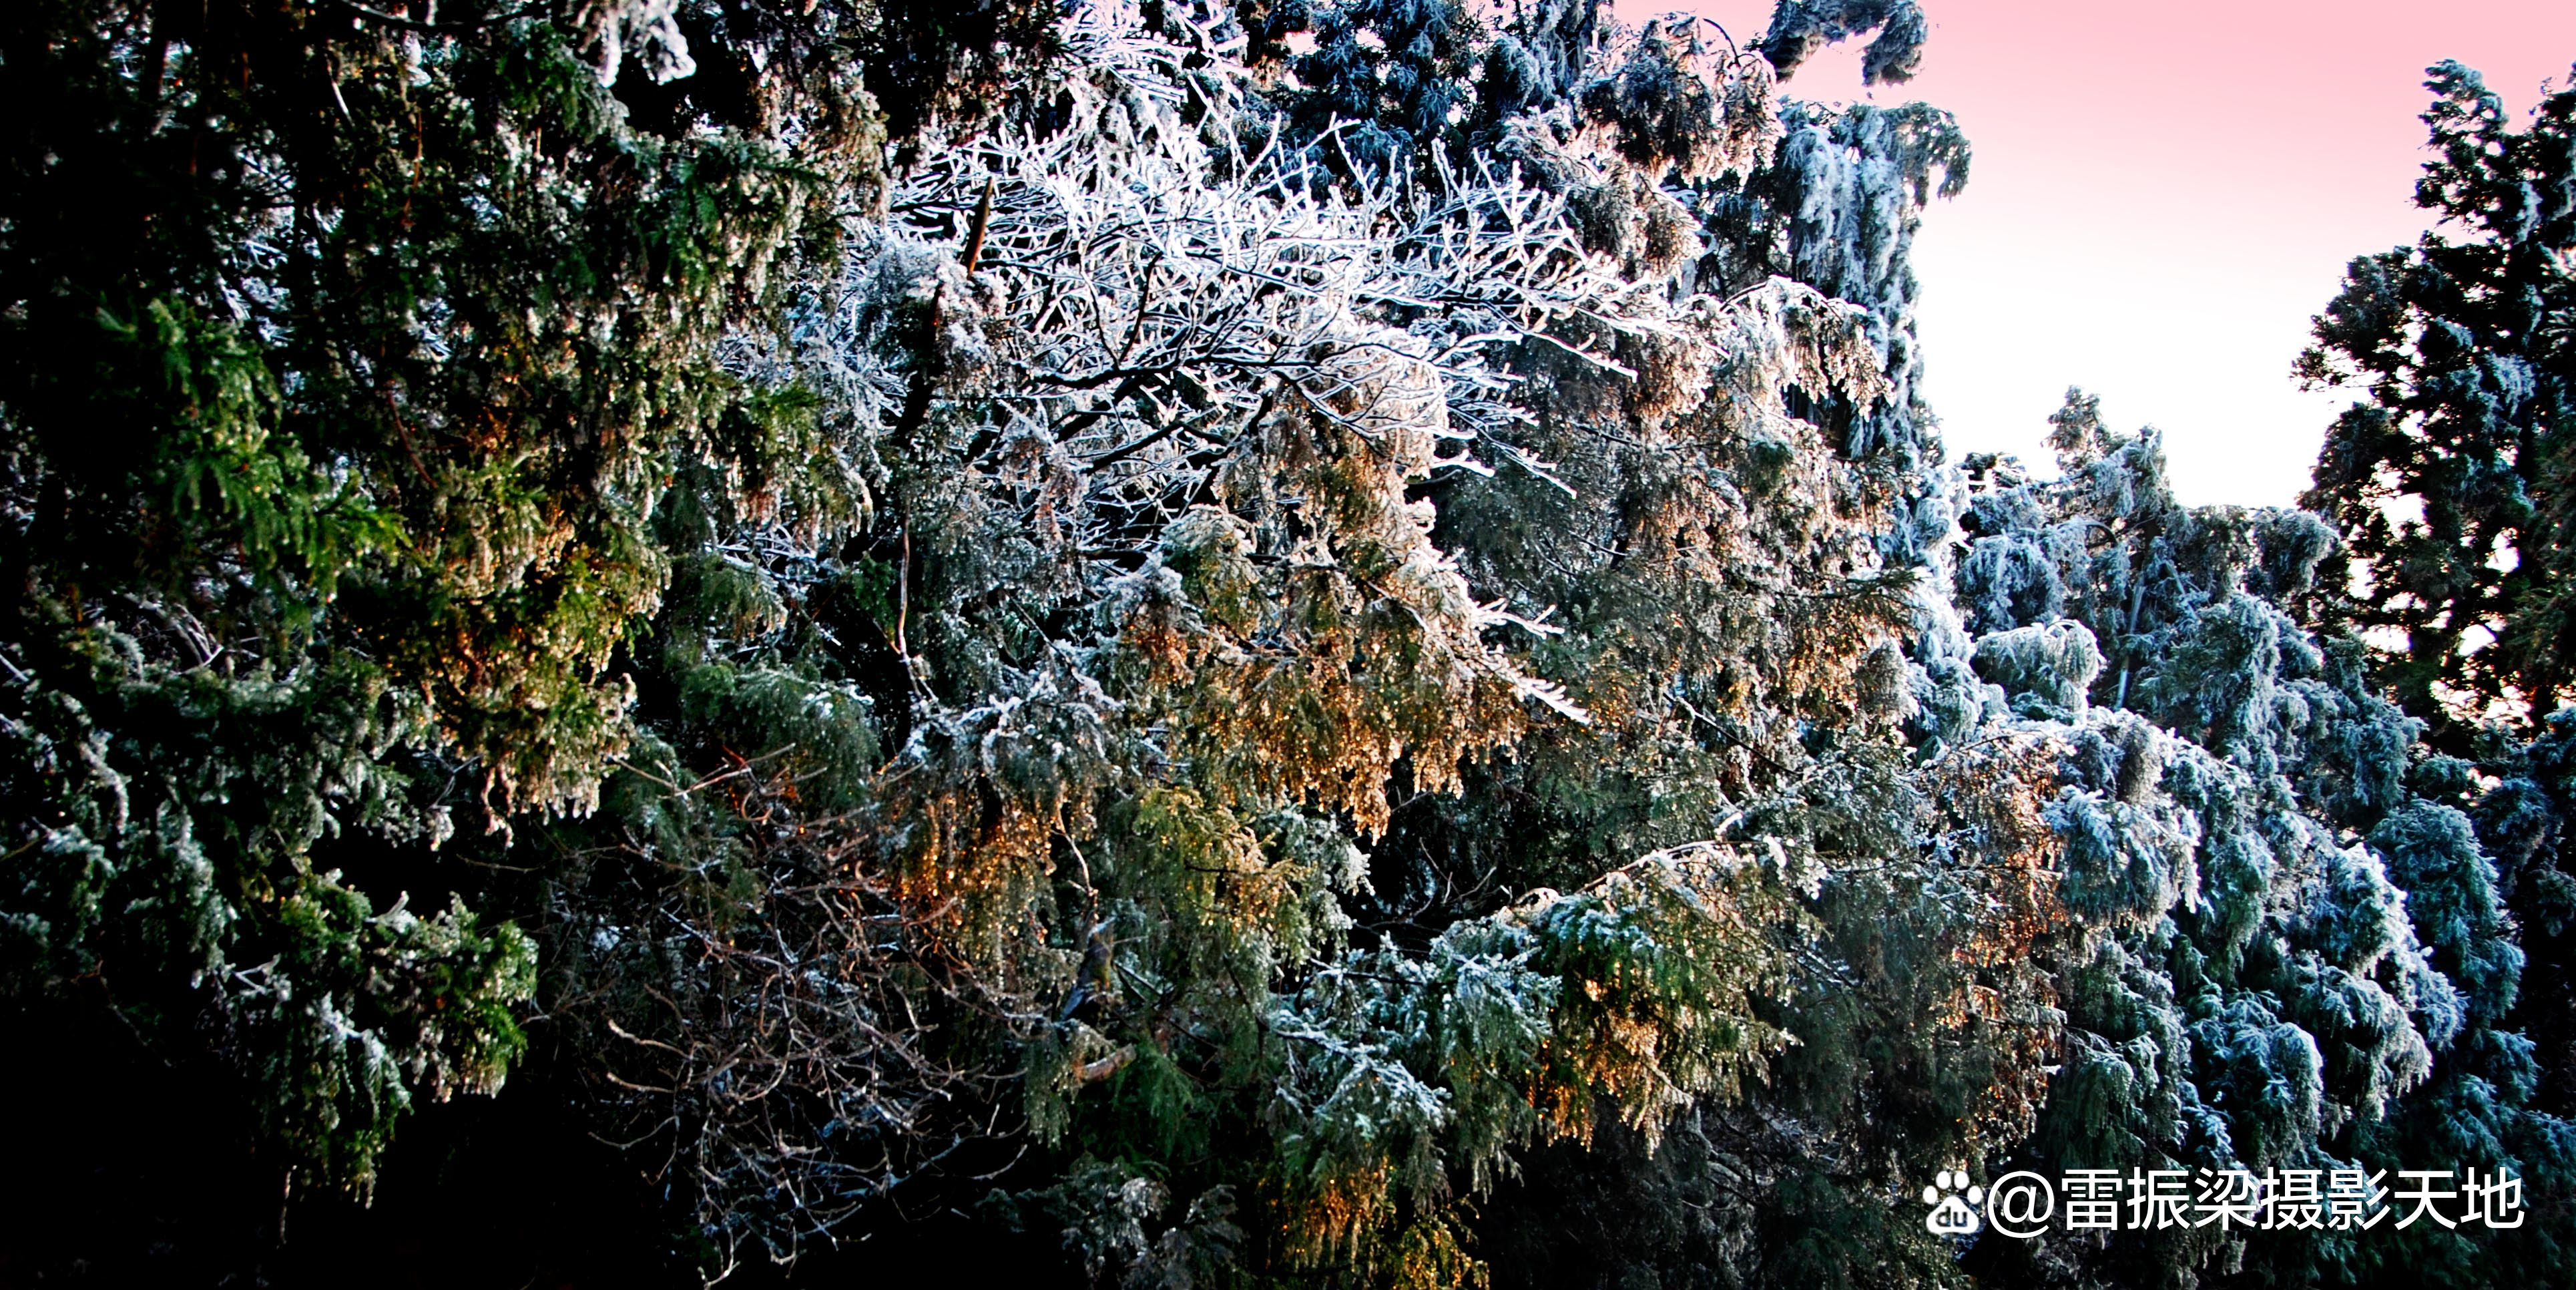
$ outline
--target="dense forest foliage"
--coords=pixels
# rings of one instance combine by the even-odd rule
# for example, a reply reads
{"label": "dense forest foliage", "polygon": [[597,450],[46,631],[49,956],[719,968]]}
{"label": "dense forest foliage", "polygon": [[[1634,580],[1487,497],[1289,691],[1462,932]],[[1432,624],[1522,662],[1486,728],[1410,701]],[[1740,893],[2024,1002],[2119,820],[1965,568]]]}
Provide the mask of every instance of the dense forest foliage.
{"label": "dense forest foliage", "polygon": [[[1785,0],[1756,40],[1683,16],[1623,27],[1591,0],[1076,0],[22,0],[0,13],[0,574],[0,971],[12,1128],[0,1284],[813,1285],[901,1274],[1072,1286],[2540,1285],[2564,1279],[2576,1233],[2576,854],[2576,185],[2576,90],[2516,124],[2468,69],[2436,67],[2421,243],[2356,260],[2299,374],[2352,391],[2301,509],[2188,508],[2171,494],[2160,444],[2073,390],[2052,422],[2053,467],[1945,453],[1919,384],[1910,242],[1929,205],[1969,181],[1969,142],[1935,106],[1823,105],[1787,89],[1816,48],[1860,39],[1870,80],[1901,84],[1928,53],[1914,0]],[[2521,1221],[1942,1234],[1922,1189],[1952,1172],[2510,1174]]]}

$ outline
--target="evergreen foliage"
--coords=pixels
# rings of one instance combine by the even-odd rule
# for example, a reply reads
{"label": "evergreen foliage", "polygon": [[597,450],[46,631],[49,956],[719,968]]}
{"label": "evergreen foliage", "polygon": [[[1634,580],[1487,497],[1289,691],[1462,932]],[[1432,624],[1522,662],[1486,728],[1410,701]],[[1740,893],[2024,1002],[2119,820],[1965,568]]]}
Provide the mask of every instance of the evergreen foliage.
{"label": "evergreen foliage", "polygon": [[[2391,633],[2378,668],[2413,713],[2446,729],[2475,723],[2500,704],[2527,727],[2569,702],[2576,605],[2567,589],[2570,511],[2568,442],[2576,405],[2570,322],[2576,299],[2569,256],[2576,253],[2576,90],[2549,94],[2519,131],[2475,72],[2448,62],[2432,70],[2431,150],[2415,199],[2442,222],[2416,245],[2355,259],[2341,294],[2317,320],[2317,344],[2300,362],[2304,378],[2356,388],[2368,397],[2341,416],[2325,443],[2307,505],[2332,518],[2370,582],[2351,610],[2357,624]],[[2446,750],[2465,754],[2455,735]]]}
{"label": "evergreen foliage", "polygon": [[[633,743],[632,682],[612,662],[663,593],[672,560],[645,522],[677,470],[718,477],[736,505],[826,522],[863,504],[859,483],[790,397],[756,398],[719,366],[716,340],[775,313],[780,256],[834,232],[827,214],[880,167],[878,117],[848,55],[889,17],[868,9],[574,5],[561,14],[454,0],[401,16],[354,5],[15,5],[0,32],[9,104],[4,375],[10,615],[5,628],[9,854],[6,971],[13,991],[88,990],[158,1037],[230,1053],[283,1164],[321,1183],[366,1183],[400,1112],[418,1096],[492,1090],[521,1049],[535,953],[525,931],[448,899],[481,885],[435,855],[463,829],[508,837],[511,817],[592,809],[602,773]],[[765,71],[658,103],[665,135],[637,129],[609,86],[676,80],[702,60]]]}
{"label": "evergreen foliage", "polygon": [[[1912,3],[1784,4],[1754,51],[1683,16],[1623,29],[1583,0],[1482,12],[1438,2],[941,10],[743,0],[383,9],[336,1],[271,7],[30,4],[0,23],[9,119],[0,473],[17,604],[0,628],[1,977],[27,1040],[114,1026],[219,1084],[267,1184],[397,1195],[458,1092],[596,1137],[673,1276],[788,1277],[931,1246],[951,1267],[1005,1254],[1038,1283],[1200,1286],[2539,1283],[2576,1233],[2568,1005],[2547,982],[2576,923],[2558,842],[2576,798],[2568,719],[2476,733],[2420,703],[2438,684],[2553,698],[2544,565],[2550,442],[2559,226],[2494,214],[2503,171],[2547,173],[2569,97],[2513,134],[2464,72],[2442,72],[2434,193],[2495,221],[2483,239],[2371,260],[2320,331],[2376,383],[2330,446],[2314,514],[2180,506],[2153,432],[2117,433],[2079,392],[2052,421],[2056,478],[1989,456],[1948,464],[1920,393],[1909,246],[1927,204],[1966,182],[1969,147],[1944,112],[1788,101],[1778,85],[1820,42],[1869,37],[1872,81],[1907,79],[1927,29]],[[2508,1232],[2167,1230],[1953,1242],[1923,1224],[1922,1183],[2016,1169],[2487,1168],[2522,1176],[2530,1221]],[[2410,488],[2466,499],[2438,430],[2523,473],[2518,511],[2373,520]],[[2356,633],[2473,603],[2498,640],[2412,673]],[[2454,523],[2509,538],[2535,571],[2459,597]],[[496,1190],[478,1170],[591,1168],[439,1138],[454,1191]],[[2348,560],[2416,602],[2344,587]]]}
{"label": "evergreen foliage", "polygon": [[[2307,503],[2332,519],[2356,564],[2355,590],[2319,606],[2372,642],[2371,667],[2444,754],[2433,772],[2472,817],[2488,855],[2531,980],[2557,983],[2576,961],[2568,914],[2576,890],[2558,844],[2569,801],[2562,755],[2569,697],[2568,530],[2571,403],[2570,254],[2576,254],[2576,92],[2547,94],[2518,130],[2475,72],[2448,62],[2432,69],[2431,160],[2415,197],[2443,222],[2416,245],[2354,260],[2343,291],[2317,321],[2317,346],[2302,359],[2302,375],[2364,394],[2329,432]],[[2562,1115],[2576,1111],[2576,1000],[2553,985],[2523,992],[2513,1018],[2538,1046],[2539,1103]],[[2484,973],[2484,954],[2464,949],[2463,968]]]}

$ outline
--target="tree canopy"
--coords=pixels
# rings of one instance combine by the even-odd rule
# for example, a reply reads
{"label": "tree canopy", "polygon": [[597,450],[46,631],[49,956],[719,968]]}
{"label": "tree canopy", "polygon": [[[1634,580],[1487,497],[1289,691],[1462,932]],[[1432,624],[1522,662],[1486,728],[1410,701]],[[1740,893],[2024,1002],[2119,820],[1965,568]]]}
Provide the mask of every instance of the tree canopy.
{"label": "tree canopy", "polygon": [[2432,69],[2431,150],[2416,201],[2441,221],[2414,246],[2354,259],[2343,290],[2316,322],[2317,346],[2301,359],[2302,375],[2364,393],[2331,429],[2306,504],[2332,519],[2369,583],[2352,604],[2357,625],[2390,632],[2381,669],[2416,715],[2449,727],[2472,727],[2500,703],[2524,730],[2570,701],[2576,604],[2568,591],[2570,432],[2576,389],[2570,318],[2576,307],[2576,90],[2547,96],[2519,131],[2475,72],[2451,62]]}
{"label": "tree canopy", "polygon": [[[2555,980],[2576,905],[2556,848],[2572,795],[2555,632],[2570,95],[2515,132],[2465,71],[2437,70],[2432,200],[2466,229],[2357,264],[2307,370],[2360,383],[2305,511],[2182,506],[2153,430],[2121,431],[2080,391],[2052,418],[2055,477],[1989,454],[1949,462],[1921,392],[1909,245],[1929,205],[1968,181],[1970,146],[1944,111],[1790,99],[1782,82],[1821,43],[1867,38],[1872,81],[1907,80],[1929,29],[1913,3],[1786,3],[1752,46],[1686,15],[1625,27],[1584,1],[914,7],[809,1],[39,4],[0,17],[11,182],[0,194],[0,495],[14,604],[0,624],[0,970],[13,1046],[69,1107],[19,1172],[73,1180],[10,1207],[3,1266],[49,1279],[343,1281],[385,1249],[436,1246],[412,1272],[452,1284],[818,1281],[909,1266],[1068,1285],[2496,1284],[2545,1281],[2570,1240],[2576,1026]],[[2025,1171],[2374,1172],[2472,1167],[2521,1179],[2522,1226],[2172,1227],[1955,1240],[1925,1225],[1927,1180]],[[2453,693],[2534,705],[2486,726]]]}

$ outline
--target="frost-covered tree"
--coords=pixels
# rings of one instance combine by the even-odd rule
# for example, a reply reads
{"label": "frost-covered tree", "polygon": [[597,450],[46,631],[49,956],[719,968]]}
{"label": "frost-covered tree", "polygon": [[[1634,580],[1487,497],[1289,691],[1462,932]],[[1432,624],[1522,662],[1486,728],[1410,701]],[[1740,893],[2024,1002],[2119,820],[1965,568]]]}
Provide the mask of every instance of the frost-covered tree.
{"label": "frost-covered tree", "polygon": [[[2566,1185],[2576,1130],[2532,1106],[2537,1070],[2530,1043],[2509,1024],[2524,963],[2499,902],[2498,870],[2472,828],[2461,765],[2422,746],[2419,725],[2371,689],[2359,641],[2313,634],[2299,622],[2339,549],[2323,522],[2303,512],[2181,507],[2170,498],[2157,436],[2108,432],[2095,401],[2072,393],[2052,425],[2061,479],[2033,482],[2009,462],[1971,458],[1957,580],[1978,673],[2003,687],[2013,713],[2052,732],[2063,752],[2049,820],[2065,846],[2058,891],[2086,931],[2048,948],[2066,1017],[2057,1070],[2023,1159],[2044,1168],[2424,1168],[2399,1161],[2487,1159],[2544,1189]],[[2197,1275],[2277,1285],[2401,1275],[2471,1284],[2544,1275],[2567,1236],[2555,1219],[2512,1233],[2186,1234],[1980,1250],[1992,1271],[2130,1283],[2142,1257],[2177,1283]]]}
{"label": "frost-covered tree", "polygon": [[[885,938],[808,961],[801,933],[767,969],[594,934],[568,943],[639,983],[593,1015],[655,1078],[619,1074],[609,1097],[676,1138],[710,1228],[793,1253],[864,1169],[907,1147],[907,1079],[855,1088],[806,1076],[732,1106],[745,1033],[819,999],[762,985],[778,972],[839,972],[853,1016],[882,1018],[907,966],[917,1007],[951,1016],[937,1052],[913,1052],[880,1021],[813,1038],[834,1070],[975,1071],[1066,1172],[1015,1203],[1062,1219],[1098,1267],[1228,1247],[1256,1266],[1431,1283],[1474,1274],[1461,1211],[1529,1140],[1587,1137],[1606,1120],[1657,1133],[1677,1108],[1738,1092],[1783,1038],[1755,1001],[1779,995],[1804,921],[1793,896],[1810,860],[1686,821],[1541,861],[1468,905],[1354,929],[1378,882],[1409,885],[1399,808],[1456,793],[1532,735],[1620,724],[1618,741],[1563,750],[1592,760],[1636,737],[1735,742],[1688,754],[1749,786],[1778,779],[1751,757],[1809,760],[1773,702],[1848,710],[1862,658],[1893,634],[1903,598],[1876,570],[1873,490],[1785,407],[1793,387],[1868,400],[1880,379],[1863,312],[1781,279],[1719,298],[1673,276],[1695,242],[1669,196],[1642,213],[1606,204],[1642,184],[1614,140],[1571,103],[1522,125],[1514,150],[1432,184],[1326,166],[1244,67],[1132,31],[1114,11],[1079,23],[1047,110],[926,150],[781,342],[737,351],[744,379],[812,391],[815,417],[875,459],[871,531],[838,551],[713,516],[726,608],[667,638],[680,733],[739,751],[764,818],[865,821],[827,853],[854,908],[878,908]],[[1663,543],[1612,600],[1691,594],[1699,641],[1561,625],[1551,579],[1478,596],[1434,524],[1451,479],[1508,478],[1562,501],[1598,478],[1601,501],[1521,521],[1538,542],[1599,523],[1609,541]],[[1734,142],[1700,159],[1711,181],[1761,160],[1767,68],[1742,59],[1688,64]],[[1746,474],[1754,490],[1616,459],[1552,460],[1551,418]],[[870,731],[821,762],[810,726],[777,718],[779,685]],[[724,776],[717,765],[628,787],[642,819],[667,819]],[[1654,698],[1678,651],[1727,725],[1688,737],[1689,696]],[[803,906],[709,908],[680,884],[681,915],[779,933]],[[740,860],[754,884],[806,870],[799,826]],[[622,865],[685,866],[691,837],[651,841],[630,826]],[[839,807],[821,786],[880,747],[887,760]],[[1642,665],[1567,687],[1605,647]],[[779,1140],[782,1115],[829,1144]]]}
{"label": "frost-covered tree", "polygon": [[[1913,4],[1785,4],[1754,50],[1687,16],[1621,28],[1590,4],[1163,4],[957,11],[687,3],[494,9],[324,7],[304,25],[46,9],[0,53],[104,114],[79,148],[22,124],[13,238],[6,500],[30,605],[0,639],[15,834],[4,897],[13,1001],[83,999],[247,1076],[265,1155],[311,1182],[430,1176],[481,1199],[467,1152],[407,1170],[391,1133],[408,1105],[519,1075],[497,1105],[587,1136],[648,1193],[666,1272],[754,1278],[999,1256],[1039,1284],[1416,1286],[2529,1281],[2555,1266],[2576,1168],[2522,939],[2576,888],[2550,884],[2569,787],[2559,735],[2444,757],[2373,679],[2325,520],[2176,504],[2153,434],[2116,434],[2080,395],[2054,418],[2058,478],[1944,453],[1920,387],[1909,242],[1933,197],[1965,182],[1968,148],[1943,112],[1789,101],[1778,84],[1819,42],[1872,37],[1872,79],[1910,76],[1925,30]],[[2526,1177],[2533,1221],[2511,1234],[2188,1231],[1957,1246],[1923,1226],[1922,1181],[1958,1164],[2001,1169],[2501,1165]],[[67,158],[200,194],[220,219],[139,222],[148,256],[93,257],[60,205],[107,191]]]}
{"label": "frost-covered tree", "polygon": [[[2569,589],[2571,422],[2576,412],[2573,254],[2576,249],[2576,91],[2548,95],[2520,130],[2474,71],[2448,62],[2432,69],[2431,150],[2416,201],[2441,219],[2415,246],[2355,259],[2341,294],[2316,321],[2317,346],[2301,359],[2302,376],[2363,393],[2329,433],[2306,504],[2332,518],[2368,583],[2350,609],[2357,623],[2402,635],[2376,664],[2414,714],[2447,729],[2477,722],[2500,702],[2526,728],[2569,702],[2576,608]],[[2469,752],[2456,733],[2443,742],[2455,755]]]}
{"label": "frost-covered tree", "polygon": [[[2537,981],[2562,979],[2576,951],[2568,936],[2576,889],[2558,845],[2571,800],[2561,761],[2568,700],[2571,362],[2569,261],[2576,252],[2576,171],[2570,170],[2576,94],[2548,94],[2519,130],[2473,71],[2449,63],[2431,69],[2433,154],[2415,194],[2443,223],[2414,246],[2354,260],[2343,291],[2317,321],[2318,346],[2301,361],[2303,374],[2365,395],[2330,431],[2307,503],[2333,519],[2357,564],[2356,587],[2319,608],[2371,630],[2374,667],[2441,748],[2497,782],[2482,795],[2463,785]],[[2576,1000],[2549,988],[2526,992],[2516,1016],[2542,1050],[2543,1100],[2560,1114],[2576,1109]]]}
{"label": "frost-covered tree", "polygon": [[1785,78],[1822,46],[1856,36],[1877,33],[1864,51],[1863,79],[1870,84],[1908,81],[1920,64],[1922,47],[1928,37],[1928,26],[1921,7],[1910,0],[1782,0],[1759,47]]}
{"label": "frost-covered tree", "polygon": [[213,1053],[246,1096],[270,1177],[364,1187],[407,1108],[498,1084],[523,1051],[535,953],[525,928],[487,915],[488,873],[513,824],[592,807],[603,775],[634,743],[633,688],[617,656],[665,591],[672,560],[646,522],[677,471],[711,474],[736,506],[823,518],[856,510],[864,496],[791,397],[757,397],[718,363],[717,340],[775,318],[784,261],[833,231],[829,212],[875,185],[885,136],[856,62],[901,15],[842,4],[249,4],[29,3],[0,18],[8,126],[0,230],[0,496],[8,603],[0,624],[0,778],[8,868],[0,879],[0,987],[38,1018],[106,1009],[173,1062]]}

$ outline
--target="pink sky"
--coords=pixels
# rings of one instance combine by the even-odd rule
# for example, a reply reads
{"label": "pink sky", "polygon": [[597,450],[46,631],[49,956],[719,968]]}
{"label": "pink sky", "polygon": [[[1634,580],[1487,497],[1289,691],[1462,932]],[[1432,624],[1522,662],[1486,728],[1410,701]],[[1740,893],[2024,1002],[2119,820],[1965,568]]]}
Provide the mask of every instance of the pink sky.
{"label": "pink sky", "polygon": [[[2489,0],[2442,4],[2363,0],[2170,0],[2162,5],[2023,0],[1922,0],[1934,31],[1916,80],[1871,91],[1860,85],[1856,47],[1840,47],[1799,70],[1787,92],[1820,100],[1928,101],[1954,112],[1975,146],[1971,182],[1961,198],[1935,204],[1916,248],[1928,390],[1952,453],[2003,449],[2043,466],[2045,419],[2071,382],[2103,395],[2106,416],[2124,428],[2152,422],[2166,432],[2177,490],[2187,502],[2287,503],[2305,484],[2323,428],[2345,397],[2299,394],[2287,374],[2313,315],[2333,296],[2349,258],[2411,240],[2425,225],[2410,196],[2422,159],[2423,67],[2449,57],[2479,69],[2519,120],[2549,77],[2564,86],[2576,54],[2576,1]],[[1626,22],[1676,7],[1714,19],[1747,43],[1767,25],[1770,0],[1704,0],[1680,6],[1620,0]]]}

